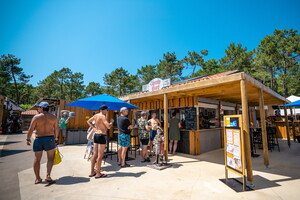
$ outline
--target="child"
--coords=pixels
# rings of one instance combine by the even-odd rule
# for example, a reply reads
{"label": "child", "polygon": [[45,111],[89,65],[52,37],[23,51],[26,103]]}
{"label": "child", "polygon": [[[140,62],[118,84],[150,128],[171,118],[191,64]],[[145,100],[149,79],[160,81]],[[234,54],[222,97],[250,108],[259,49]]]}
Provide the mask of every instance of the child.
{"label": "child", "polygon": [[156,156],[156,162],[155,160],[154,164],[160,164],[158,163],[162,164],[163,160],[164,150],[164,137],[162,128],[158,126],[157,129],[157,134],[154,138],[153,142],[154,146],[154,152]]}

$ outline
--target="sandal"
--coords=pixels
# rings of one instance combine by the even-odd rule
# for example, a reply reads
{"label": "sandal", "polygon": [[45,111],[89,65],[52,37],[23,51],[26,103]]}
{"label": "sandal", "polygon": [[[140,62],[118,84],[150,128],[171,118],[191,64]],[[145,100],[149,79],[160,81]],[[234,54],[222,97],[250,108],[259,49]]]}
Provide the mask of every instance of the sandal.
{"label": "sandal", "polygon": [[51,185],[56,183],[56,181],[51,179],[46,179],[44,180],[48,183],[47,184],[45,187],[51,186]]}
{"label": "sandal", "polygon": [[94,174],[90,174],[89,177],[93,177],[96,176],[96,171]]}
{"label": "sandal", "polygon": [[35,180],[35,184],[37,184],[42,183],[42,179],[38,179],[40,180]]}
{"label": "sandal", "polygon": [[95,179],[104,178],[108,176],[107,174],[102,174],[99,176],[95,176]]}

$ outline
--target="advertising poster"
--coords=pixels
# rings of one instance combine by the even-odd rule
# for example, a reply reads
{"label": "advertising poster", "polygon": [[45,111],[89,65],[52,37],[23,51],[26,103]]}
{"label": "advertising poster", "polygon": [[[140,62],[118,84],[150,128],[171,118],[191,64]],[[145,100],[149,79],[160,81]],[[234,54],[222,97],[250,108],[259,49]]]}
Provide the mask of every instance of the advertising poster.
{"label": "advertising poster", "polygon": [[234,130],[233,133],[234,137],[233,135],[234,139],[234,145],[239,146],[240,146],[240,131]]}
{"label": "advertising poster", "polygon": [[242,160],[241,153],[241,138],[240,134],[241,134],[240,130],[236,129],[226,129],[226,152],[227,166],[233,169],[237,170],[241,172],[242,170],[242,163],[241,158]]}
{"label": "advertising poster", "polygon": [[227,143],[229,144],[233,144],[233,134],[232,130],[227,130]]}

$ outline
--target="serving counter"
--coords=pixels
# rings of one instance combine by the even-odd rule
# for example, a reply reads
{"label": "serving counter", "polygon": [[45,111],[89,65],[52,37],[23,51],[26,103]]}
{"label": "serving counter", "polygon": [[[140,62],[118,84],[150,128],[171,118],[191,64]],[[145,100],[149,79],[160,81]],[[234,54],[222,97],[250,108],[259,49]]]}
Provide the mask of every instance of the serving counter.
{"label": "serving counter", "polygon": [[222,128],[216,128],[212,129],[207,129],[193,130],[189,130],[181,129],[180,134],[181,132],[181,139],[178,143],[178,146],[177,151],[181,153],[191,154],[192,155],[196,155],[221,148],[222,148]]}
{"label": "serving counter", "polygon": [[[285,139],[287,138],[287,134],[286,123],[285,121],[276,121],[274,122],[273,123],[273,124],[276,128],[277,132],[276,134],[278,138],[282,138]],[[298,120],[299,121],[294,121],[294,126],[295,134],[296,136],[300,134],[299,133],[300,121]],[[293,135],[293,124],[290,120],[289,123],[289,132],[291,138]]]}

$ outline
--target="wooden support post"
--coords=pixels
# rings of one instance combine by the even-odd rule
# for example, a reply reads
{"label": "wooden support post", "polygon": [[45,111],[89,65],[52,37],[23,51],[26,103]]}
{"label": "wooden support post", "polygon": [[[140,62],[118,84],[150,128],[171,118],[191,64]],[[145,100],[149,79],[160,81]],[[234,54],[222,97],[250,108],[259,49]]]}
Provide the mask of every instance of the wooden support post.
{"label": "wooden support post", "polygon": [[200,129],[199,124],[200,124],[199,115],[199,111],[198,100],[198,96],[194,96],[194,107],[196,107],[196,130],[199,130]]}
{"label": "wooden support post", "polygon": [[294,119],[295,121],[293,114],[292,107],[290,107],[290,111],[292,119],[292,124],[293,138],[294,142],[296,142],[296,135],[295,130],[295,126]]}
{"label": "wooden support post", "polygon": [[268,148],[267,133],[266,126],[266,122],[264,106],[264,100],[263,91],[262,89],[258,89],[259,99],[259,104],[260,116],[261,122],[262,138],[263,146],[264,160],[264,164],[268,169],[269,163]]}
{"label": "wooden support post", "polygon": [[168,160],[168,137],[169,139],[168,134],[168,97],[166,93],[164,95],[164,141],[165,139],[164,144],[165,161],[167,162]]}
{"label": "wooden support post", "polygon": [[[287,110],[286,106],[282,106],[284,107],[285,120],[286,126],[286,130],[287,136],[288,146],[290,147],[291,144],[290,141],[289,126],[288,118],[287,114]],[[286,102],[282,103],[285,104],[285,103]]]}
{"label": "wooden support post", "polygon": [[248,97],[246,88],[246,84],[244,79],[243,78],[240,82],[241,92],[242,113],[243,121],[243,127],[244,141],[245,155],[247,174],[247,179],[252,185],[253,179],[252,164],[251,153],[250,140],[249,123],[248,104]]}

